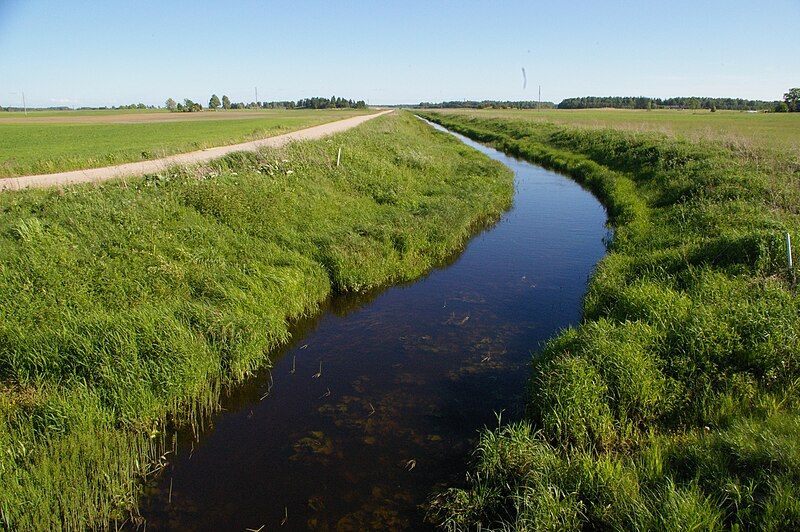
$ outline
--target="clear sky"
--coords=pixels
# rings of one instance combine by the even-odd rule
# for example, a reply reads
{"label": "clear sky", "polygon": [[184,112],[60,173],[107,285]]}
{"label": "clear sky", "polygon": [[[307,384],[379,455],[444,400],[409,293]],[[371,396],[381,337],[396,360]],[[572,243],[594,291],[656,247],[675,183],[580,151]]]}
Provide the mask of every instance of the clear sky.
{"label": "clear sky", "polygon": [[[334,95],[380,103],[408,103],[457,99],[537,99],[537,85],[542,84],[542,99],[557,102],[566,97],[586,95],[709,96],[778,100],[789,87],[800,86],[800,0],[652,1],[610,0],[547,1],[447,1],[425,0],[350,2],[262,1],[0,0],[0,105],[20,105],[23,90],[30,106],[149,104],[162,105],[167,97],[192,99],[206,104],[211,93],[226,94],[234,101],[252,101],[256,85],[260,101]],[[523,90],[522,67],[529,81]]]}

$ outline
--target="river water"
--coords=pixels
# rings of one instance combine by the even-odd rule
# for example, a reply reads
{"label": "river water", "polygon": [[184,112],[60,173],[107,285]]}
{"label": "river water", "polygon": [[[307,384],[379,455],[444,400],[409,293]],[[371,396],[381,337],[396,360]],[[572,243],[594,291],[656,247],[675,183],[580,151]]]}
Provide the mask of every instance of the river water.
{"label": "river water", "polygon": [[372,294],[334,298],[317,317],[299,325],[293,343],[274,357],[273,367],[231,391],[198,442],[185,437],[171,463],[148,490],[141,509],[148,530],[358,530],[425,529],[423,504],[441,482],[460,486],[481,428],[497,426],[499,413],[504,421],[521,418],[531,354],[561,329],[580,321],[582,297],[594,266],[605,253],[606,212],[591,194],[565,177],[456,135],[461,141],[510,167],[515,173],[515,203],[497,224],[475,236],[452,262],[417,281]]}

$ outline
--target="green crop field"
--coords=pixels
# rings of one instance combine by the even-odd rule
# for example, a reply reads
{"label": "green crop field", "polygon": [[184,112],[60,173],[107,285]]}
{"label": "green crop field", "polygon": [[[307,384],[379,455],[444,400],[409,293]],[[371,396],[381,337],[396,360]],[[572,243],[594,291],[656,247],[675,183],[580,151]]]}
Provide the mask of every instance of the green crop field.
{"label": "green crop field", "polygon": [[[749,123],[780,124],[769,134],[780,142],[796,139],[797,116],[656,114],[632,112],[548,112],[549,122],[528,119],[536,112],[423,112],[423,116],[513,155],[562,172],[589,188],[605,205],[615,232],[608,254],[597,267],[584,302],[584,322],[564,332],[533,357],[526,420],[483,434],[466,487],[437,494],[428,516],[443,528],[462,530],[797,530],[800,526],[800,306],[794,274],[787,267],[784,233],[800,242],[800,162],[781,150],[763,150],[755,160],[739,148],[652,132],[630,131],[631,118],[702,128],[702,124],[726,124],[725,131],[747,132]],[[618,130],[562,125],[581,116],[601,116]]]}
{"label": "green crop field", "polygon": [[439,111],[446,114],[468,115],[509,120],[522,120],[536,122],[547,122],[585,128],[610,128],[633,132],[658,132],[692,141],[699,141],[717,143],[739,150],[766,149],[782,151],[800,158],[800,113],[753,113],[734,111],[718,111],[713,113],[707,110],[655,110],[597,109],[565,110],[554,109],[534,110],[485,110],[451,109]]}
{"label": "green crop field", "polygon": [[[288,320],[313,313],[331,293],[368,289],[415,278],[452,256],[478,228],[498,217],[511,203],[514,182],[508,169],[408,115],[394,113],[322,141],[293,143],[282,149],[232,154],[206,165],[122,181],[0,194],[0,529],[41,530],[100,528],[135,505],[142,478],[159,465],[166,422],[186,424],[216,406],[221,384],[237,382],[254,369],[269,364],[269,351],[289,339]],[[337,148],[345,144],[341,166],[336,166]]]}
{"label": "green crop field", "polygon": [[173,113],[150,110],[31,112],[27,118],[21,113],[0,113],[0,178],[105,166],[120,163],[159,158],[167,155],[257,139],[370,112],[365,110],[340,109],[336,110],[289,110],[227,111],[192,113]]}

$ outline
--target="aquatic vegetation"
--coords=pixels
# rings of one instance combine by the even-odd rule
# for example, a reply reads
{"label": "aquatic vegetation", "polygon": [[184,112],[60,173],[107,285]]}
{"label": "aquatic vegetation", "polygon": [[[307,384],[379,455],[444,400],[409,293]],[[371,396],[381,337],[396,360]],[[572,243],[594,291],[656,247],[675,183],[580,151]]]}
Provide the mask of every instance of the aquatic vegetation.
{"label": "aquatic vegetation", "polygon": [[717,143],[692,143],[660,134],[572,127],[471,113],[443,114],[430,112],[424,117],[516,156],[565,173],[592,191],[606,205],[615,233],[608,255],[597,267],[585,299],[583,324],[563,332],[534,357],[526,420],[483,433],[466,488],[439,492],[432,501],[429,518],[447,529],[574,529],[794,529],[800,526],[799,394],[800,372],[800,308],[793,274],[786,269],[784,232],[798,236],[800,192],[796,185],[800,170],[792,156],[772,151],[759,164]]}
{"label": "aquatic vegetation", "polygon": [[[290,322],[313,313],[334,293],[356,292],[416,278],[458,252],[474,231],[495,219],[510,205],[514,180],[507,169],[407,115],[389,115],[325,140],[292,144],[284,149],[234,154],[200,167],[170,169],[160,174],[100,184],[0,194],[0,486],[0,526],[22,530],[101,528],[135,510],[142,479],[155,470],[175,444],[164,436],[173,425],[201,425],[217,406],[221,388],[268,364],[270,351],[289,341]],[[369,418],[371,404],[363,404],[359,416]],[[344,145],[340,166],[336,166],[337,149]],[[298,450],[316,449],[309,439]]]}

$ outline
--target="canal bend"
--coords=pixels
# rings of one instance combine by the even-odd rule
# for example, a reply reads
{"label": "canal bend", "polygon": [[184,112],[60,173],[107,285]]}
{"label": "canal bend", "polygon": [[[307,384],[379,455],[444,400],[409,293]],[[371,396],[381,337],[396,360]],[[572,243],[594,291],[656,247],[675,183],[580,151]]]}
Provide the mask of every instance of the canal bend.
{"label": "canal bend", "polygon": [[606,213],[595,197],[568,178],[454,134],[462,142],[511,168],[515,174],[515,202],[498,223],[474,236],[453,262],[415,282],[367,295],[334,298],[318,316],[299,325],[292,344],[273,357],[273,367],[233,390],[198,442],[182,436],[177,454],[144,497],[141,510],[149,529],[216,530],[307,530],[424,529],[424,502],[441,484],[460,485],[481,428],[497,426],[499,413],[504,421],[521,417],[531,354],[560,330],[581,320],[581,301],[593,268],[605,253]]}

